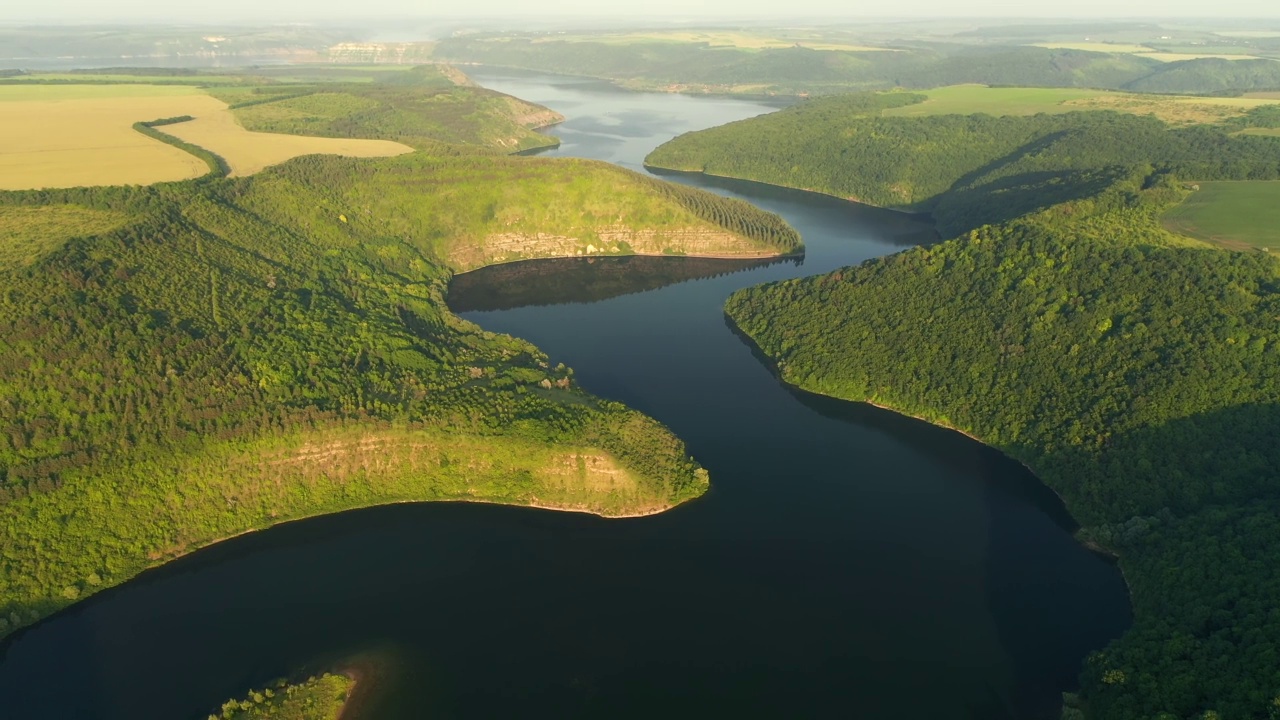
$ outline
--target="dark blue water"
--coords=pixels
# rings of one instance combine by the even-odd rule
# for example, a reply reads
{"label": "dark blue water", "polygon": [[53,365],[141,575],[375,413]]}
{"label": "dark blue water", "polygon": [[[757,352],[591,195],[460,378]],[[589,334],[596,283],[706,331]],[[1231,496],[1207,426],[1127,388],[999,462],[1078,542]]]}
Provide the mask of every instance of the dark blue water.
{"label": "dark blue water", "polygon": [[[267,678],[373,653],[387,673],[365,708],[368,717],[703,717],[1050,718],[1086,654],[1122,631],[1130,616],[1123,582],[1113,565],[1079,547],[1059,501],[1018,464],[962,436],[873,408],[797,394],[784,387],[723,320],[722,303],[733,290],[760,282],[826,271],[933,239],[930,227],[907,217],[819,196],[739,182],[680,177],[779,213],[803,234],[809,251],[803,262],[745,263],[664,258],[550,261],[491,268],[456,279],[450,302],[465,317],[488,329],[524,336],[576,370],[578,381],[591,392],[626,402],[671,426],[712,474],[711,493],[659,517],[621,520],[494,506],[426,505],[373,509],[289,525],[210,548],[102,595],[18,637],[0,657],[0,713],[6,718],[197,718]],[[728,100],[633,94],[575,79],[473,73],[484,84],[555,108],[571,119],[552,131],[565,141],[556,154],[595,157],[634,167],[656,145],[675,134],[765,112],[769,107]]]}

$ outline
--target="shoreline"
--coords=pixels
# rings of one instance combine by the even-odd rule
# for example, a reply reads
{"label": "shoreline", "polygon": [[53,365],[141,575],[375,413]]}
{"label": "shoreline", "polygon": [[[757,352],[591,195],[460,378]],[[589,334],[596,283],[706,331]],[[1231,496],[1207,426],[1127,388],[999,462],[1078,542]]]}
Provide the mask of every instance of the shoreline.
{"label": "shoreline", "polygon": [[774,259],[778,260],[805,256],[803,245],[800,250],[784,253],[762,251],[752,254],[702,253],[673,254],[646,252],[634,252],[622,254],[610,254],[596,253],[588,255],[564,255],[530,258],[522,258],[489,263],[470,269],[453,271],[453,277],[476,272],[492,267],[547,260],[580,260],[637,257],[647,257],[679,259],[708,259],[749,261],[767,259]]}
{"label": "shoreline", "polygon": [[12,628],[5,634],[0,634],[0,652],[28,632],[60,618],[67,613],[81,610],[86,604],[109,595],[151,574],[188,559],[200,552],[246,536],[316,519],[378,508],[408,505],[458,503],[532,509],[547,512],[572,513],[591,515],[604,520],[623,520],[650,517],[664,513],[697,499],[691,498],[665,507],[617,514],[608,514],[580,507],[559,506],[537,502],[519,503],[459,497],[445,498],[394,500],[306,514],[223,536],[173,554],[168,554],[146,565],[142,570],[118,583],[84,596],[31,623]]}
{"label": "shoreline", "polygon": [[926,220],[932,224],[936,225],[931,213],[905,210],[877,205],[860,200],[851,196],[844,196],[820,190],[768,182],[749,178],[712,173],[704,170],[686,170],[670,168],[651,164],[646,160],[643,164],[644,169],[661,178],[662,173],[700,176],[719,179],[753,183],[774,188],[810,193],[843,201],[860,206],[893,213],[910,218]]}
{"label": "shoreline", "polygon": [[1087,550],[1115,564],[1121,575],[1132,607],[1133,593],[1131,585],[1120,563],[1121,556],[1113,550],[1090,540],[1081,539],[1079,534],[1084,528],[1072,513],[1070,505],[1058,490],[1045,482],[1035,468],[1024,461],[987,442],[970,432],[939,420],[930,419],[871,399],[854,400],[807,389],[791,382],[782,376],[777,366],[777,360],[765,353],[750,335],[740,328],[735,320],[726,311],[724,315],[732,331],[748,343],[752,353],[766,361],[766,365],[774,377],[786,387],[796,391],[843,402],[867,405],[930,425],[937,428],[957,433],[985,447],[995,451],[1024,468],[1043,487],[1053,493],[1076,527],[1070,533],[1076,543]]}

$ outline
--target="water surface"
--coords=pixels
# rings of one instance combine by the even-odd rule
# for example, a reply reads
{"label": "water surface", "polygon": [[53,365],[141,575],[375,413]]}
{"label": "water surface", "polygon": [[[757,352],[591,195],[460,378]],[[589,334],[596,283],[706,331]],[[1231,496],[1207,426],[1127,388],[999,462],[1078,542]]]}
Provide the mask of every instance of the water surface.
{"label": "water surface", "polygon": [[[733,262],[661,258],[544,261],[478,271],[456,279],[450,304],[486,329],[520,335],[576,369],[578,382],[594,393],[626,402],[671,426],[712,474],[710,494],[661,516],[623,520],[496,506],[437,504],[377,508],[287,525],[209,548],[99,596],[15,638],[0,656],[0,704],[6,718],[203,718],[225,699],[297,668],[317,668],[357,653],[375,653],[396,670],[367,709],[375,718],[620,717],[1055,718],[1059,692],[1071,685],[1084,655],[1124,630],[1130,612],[1118,570],[1072,541],[1070,521],[1055,497],[1015,462],[962,436],[873,408],[796,393],[785,388],[724,322],[722,303],[733,290],[760,282],[822,272],[933,239],[931,228],[909,217],[819,196],[735,181],[679,177],[781,214],[803,234],[809,251],[803,262]],[[588,80],[475,71],[479,82],[562,111],[560,155],[595,157],[638,169],[646,152],[676,134],[770,111],[768,106],[731,100],[627,93]]]}

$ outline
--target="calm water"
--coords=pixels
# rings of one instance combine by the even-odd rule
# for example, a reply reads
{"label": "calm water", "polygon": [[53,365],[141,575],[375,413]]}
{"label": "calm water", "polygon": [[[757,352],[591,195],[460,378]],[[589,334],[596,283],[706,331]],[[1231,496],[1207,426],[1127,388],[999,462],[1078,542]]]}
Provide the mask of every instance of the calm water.
{"label": "calm water", "polygon": [[[906,217],[822,197],[746,183],[679,177],[779,213],[804,234],[809,253],[803,262],[744,263],[660,258],[526,263],[472,273],[455,281],[450,304],[486,329],[518,334],[575,368],[579,382],[592,392],[626,402],[671,426],[712,474],[709,495],[661,516],[628,520],[464,504],[378,508],[293,524],[210,548],[108,592],[17,637],[0,656],[0,707],[5,718],[203,718],[223,701],[273,677],[367,653],[386,670],[366,715],[377,718],[702,717],[1053,718],[1060,691],[1071,685],[1083,656],[1123,630],[1130,616],[1123,583],[1115,567],[1076,545],[1060,503],[1019,465],[964,437],[872,408],[801,395],[785,389],[723,321],[722,302],[733,290],[759,282],[825,271],[932,239],[931,229]],[[768,107],[737,101],[628,93],[574,79],[475,72],[481,83],[558,109],[571,119],[553,131],[565,141],[554,154],[594,157],[637,168],[647,151],[676,134],[766,112]]]}

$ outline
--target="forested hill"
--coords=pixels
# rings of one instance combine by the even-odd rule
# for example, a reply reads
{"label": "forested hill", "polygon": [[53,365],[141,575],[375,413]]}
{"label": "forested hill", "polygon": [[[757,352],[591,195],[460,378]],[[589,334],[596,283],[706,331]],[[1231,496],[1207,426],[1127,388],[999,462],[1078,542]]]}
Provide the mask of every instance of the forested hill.
{"label": "forested hill", "polygon": [[608,78],[632,88],[793,95],[901,88],[921,89],[963,83],[1016,86],[1103,88],[1155,92],[1202,94],[1280,89],[1280,62],[1199,58],[1167,63],[1140,55],[1018,45],[975,45],[934,42],[909,42],[887,48],[732,47],[699,42],[675,42],[638,37],[625,40],[586,37],[568,40],[538,35],[474,35],[444,39],[437,44],[433,56],[442,60],[512,67],[538,71]]}
{"label": "forested hill", "polygon": [[[979,229],[931,248],[920,248],[825,275],[746,289],[729,298],[727,314],[776,364],[781,378],[804,389],[850,400],[872,402],[965,431],[1029,464],[1084,526],[1082,539],[1119,554],[1136,612],[1132,630],[1086,662],[1080,696],[1066,716],[1110,719],[1272,717],[1280,703],[1280,617],[1275,613],[1280,593],[1280,380],[1280,261],[1263,252],[1226,252],[1188,243],[1161,230],[1156,217],[1187,192],[1173,176],[1146,168],[1049,175],[1070,200],[1015,220]],[[1155,155],[1172,158],[1198,143],[1179,138]],[[1022,155],[1031,168],[1051,142]],[[1205,136],[1204,148],[1221,147],[1219,137]],[[1109,144],[1122,158],[1129,149]]]}
{"label": "forested hill", "polygon": [[427,65],[405,70],[376,73],[372,82],[337,82],[327,78],[319,83],[279,82],[249,87],[241,86],[210,88],[210,92],[229,103],[242,126],[252,131],[331,137],[394,140],[418,149],[437,149],[440,143],[486,147],[511,152],[558,145],[556,138],[532,131],[565,119],[548,108],[474,85],[458,70],[444,65]]}
{"label": "forested hill", "polygon": [[0,636],[151,566],[224,537],[291,519],[374,504],[409,500],[468,499],[583,510],[608,515],[656,512],[705,492],[708,478],[669,431],[641,414],[578,391],[571,372],[523,341],[482,331],[451,314],[442,302],[451,268],[494,260],[481,250],[517,233],[531,241],[504,253],[533,252],[549,237],[565,252],[625,252],[625,238],[675,253],[715,247],[752,256],[792,252],[799,238],[775,216],[698,191],[669,188],[603,163],[489,156],[437,158],[418,153],[374,161],[310,156],[235,181],[217,178],[151,186],[1,193],[0,201],[0,415],[7,419],[0,440]]}
{"label": "forested hill", "polygon": [[1274,123],[1273,112],[1263,108],[1229,125],[1170,128],[1157,118],[1102,111],[998,117],[984,114],[916,117],[883,117],[880,111],[922,99],[918,94],[849,94],[820,98],[771,114],[681,136],[659,147],[644,161],[650,166],[673,170],[704,172],[817,191],[883,207],[933,213],[944,237],[1094,193],[1109,180],[1112,169],[1151,164],[1157,171],[1198,179],[1271,179],[1280,177],[1280,144],[1267,137],[1232,135],[1240,123]]}

